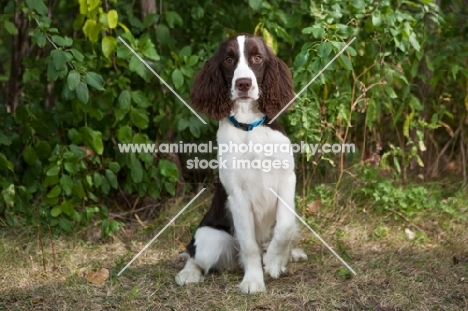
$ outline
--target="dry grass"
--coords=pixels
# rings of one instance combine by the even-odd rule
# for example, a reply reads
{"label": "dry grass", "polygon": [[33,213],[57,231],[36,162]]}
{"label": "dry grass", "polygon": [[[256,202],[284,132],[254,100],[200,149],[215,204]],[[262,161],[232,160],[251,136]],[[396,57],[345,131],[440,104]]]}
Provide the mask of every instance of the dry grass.
{"label": "dry grass", "polygon": [[[436,214],[422,216],[415,222],[427,235],[418,234],[411,242],[404,232],[408,222],[393,220],[393,215],[384,218],[359,212],[340,211],[339,216],[323,211],[314,216],[317,232],[345,257],[359,275],[351,278],[334,257],[307,232],[303,231],[302,246],[310,256],[307,262],[289,264],[287,273],[278,279],[266,279],[267,292],[260,295],[242,295],[237,287],[242,278],[242,271],[216,273],[208,275],[203,283],[184,287],[177,286],[173,278],[184,263],[177,255],[182,245],[189,240],[189,225],[197,225],[202,211],[194,212],[194,207],[158,240],[118,278],[116,273],[138,252],[175,212],[175,207],[146,230],[135,230],[129,226],[111,241],[101,242],[85,241],[86,234],[79,233],[74,237],[54,239],[58,270],[52,271],[52,256],[48,239],[44,236],[47,271],[42,269],[42,255],[35,235],[5,229],[0,235],[0,310],[289,310],[468,310],[468,234],[465,223]],[[111,277],[104,285],[93,285],[86,280],[86,273],[103,267],[111,269]]]}

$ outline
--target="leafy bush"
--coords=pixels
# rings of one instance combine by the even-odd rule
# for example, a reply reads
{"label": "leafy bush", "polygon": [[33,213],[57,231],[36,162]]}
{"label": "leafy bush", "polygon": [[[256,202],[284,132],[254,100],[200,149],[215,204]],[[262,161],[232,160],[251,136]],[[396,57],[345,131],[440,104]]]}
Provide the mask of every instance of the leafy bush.
{"label": "leafy bush", "polygon": [[[306,89],[288,115],[282,118],[294,141],[333,143],[354,142],[359,152],[355,155],[305,155],[300,161],[299,176],[306,188],[314,178],[336,178],[329,168],[338,164],[338,183],[349,166],[368,160],[371,155],[381,156],[382,166],[407,179],[408,172],[430,174],[436,172],[440,161],[456,161],[466,176],[466,145],[464,123],[467,109],[461,103],[466,102],[467,58],[467,22],[444,6],[439,7],[431,1],[414,2],[357,0],[348,2],[329,0],[292,2],[247,0],[242,3],[193,1],[190,6],[182,1],[164,2],[161,8],[147,6],[150,1],[119,1],[81,0],[75,1],[7,0],[0,16],[0,57],[7,60],[0,65],[1,97],[5,103],[0,108],[0,173],[0,223],[11,225],[50,224],[55,231],[72,231],[75,226],[96,222],[102,223],[104,236],[116,230],[121,224],[109,218],[109,209],[119,204],[117,196],[149,196],[156,200],[175,195],[183,176],[173,159],[159,154],[126,154],[118,152],[117,143],[150,143],[209,140],[214,137],[217,123],[204,118],[210,126],[204,126],[139,60],[125,45],[124,41],[185,99],[189,97],[190,83],[194,74],[227,36],[239,32],[252,32],[260,35],[292,68],[297,93],[355,36],[357,40]],[[388,206],[404,203],[411,207],[425,194],[419,190],[398,194],[385,182],[369,191],[376,200],[387,200]],[[458,1],[454,8],[466,10]],[[414,198],[402,198],[410,193]]]}

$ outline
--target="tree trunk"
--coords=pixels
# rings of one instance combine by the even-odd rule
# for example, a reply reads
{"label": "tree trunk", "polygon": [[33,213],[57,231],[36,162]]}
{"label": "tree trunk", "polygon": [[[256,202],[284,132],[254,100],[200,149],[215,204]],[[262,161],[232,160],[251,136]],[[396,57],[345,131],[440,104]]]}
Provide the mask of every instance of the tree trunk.
{"label": "tree trunk", "polygon": [[24,69],[22,62],[24,56],[27,55],[29,48],[28,32],[29,28],[29,21],[19,9],[15,9],[15,13],[13,21],[18,30],[18,34],[13,36],[11,63],[9,83],[6,93],[6,100],[7,110],[13,113],[20,103],[21,88],[22,84],[21,82]]}
{"label": "tree trunk", "polygon": [[141,16],[142,21],[144,21],[147,15],[150,14],[155,14],[157,13],[156,0],[140,0]]}

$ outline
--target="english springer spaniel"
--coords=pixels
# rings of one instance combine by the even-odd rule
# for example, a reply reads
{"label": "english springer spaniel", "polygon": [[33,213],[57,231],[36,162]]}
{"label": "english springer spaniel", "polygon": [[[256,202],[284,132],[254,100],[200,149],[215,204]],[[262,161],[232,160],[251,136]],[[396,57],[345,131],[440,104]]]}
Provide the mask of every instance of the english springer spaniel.
{"label": "english springer spaniel", "polygon": [[[268,188],[273,189],[290,207],[294,208],[295,185],[294,160],[291,152],[277,152],[267,155],[259,153],[243,153],[238,150],[231,150],[221,155],[218,149],[218,163],[224,162],[225,166],[219,166],[219,183],[215,192],[211,207],[202,220],[187,248],[189,257],[185,266],[175,277],[176,282],[181,285],[203,281],[203,275],[211,269],[232,269],[238,264],[238,254],[244,270],[244,276],[239,288],[245,293],[255,293],[265,291],[262,261],[265,272],[273,278],[279,277],[285,270],[288,260],[296,261],[308,258],[302,249],[293,248],[299,232],[295,216]],[[242,34],[223,41],[214,56],[207,61],[202,69],[197,73],[190,97],[193,105],[196,109],[220,121],[217,136],[218,144],[263,144],[291,144],[284,130],[276,120],[271,124],[267,124],[294,96],[291,74],[286,64],[276,56],[260,37]],[[261,169],[235,168],[238,160],[256,161],[270,161],[282,164],[267,172]]]}

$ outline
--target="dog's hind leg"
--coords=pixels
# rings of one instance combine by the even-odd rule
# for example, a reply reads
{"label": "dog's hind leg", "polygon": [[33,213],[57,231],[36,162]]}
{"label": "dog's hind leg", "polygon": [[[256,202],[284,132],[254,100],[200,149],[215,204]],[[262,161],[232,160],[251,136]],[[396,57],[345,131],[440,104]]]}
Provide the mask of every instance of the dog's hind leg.
{"label": "dog's hind leg", "polygon": [[175,279],[177,284],[181,285],[200,282],[204,280],[203,275],[209,272],[210,269],[228,269],[233,268],[236,264],[236,252],[235,241],[232,235],[224,231],[205,226],[198,228],[188,248],[190,256],[184,268],[176,275]]}

